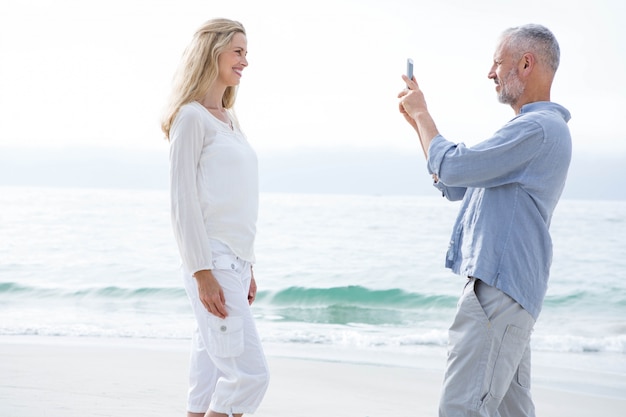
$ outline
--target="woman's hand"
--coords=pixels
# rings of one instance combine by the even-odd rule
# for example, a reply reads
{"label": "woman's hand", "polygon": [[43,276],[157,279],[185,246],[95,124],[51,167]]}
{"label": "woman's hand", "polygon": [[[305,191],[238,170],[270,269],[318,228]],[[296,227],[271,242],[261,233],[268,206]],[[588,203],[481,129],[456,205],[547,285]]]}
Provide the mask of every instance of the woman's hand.
{"label": "woman's hand", "polygon": [[251,267],[251,280],[248,295],[248,299],[249,305],[253,305],[252,304],[255,300],[256,299],[257,287],[253,272]]}
{"label": "woman's hand", "polygon": [[223,319],[228,315],[226,308],[224,294],[221,287],[210,270],[202,270],[195,273],[194,276],[197,282],[199,296],[200,300],[209,313]]}

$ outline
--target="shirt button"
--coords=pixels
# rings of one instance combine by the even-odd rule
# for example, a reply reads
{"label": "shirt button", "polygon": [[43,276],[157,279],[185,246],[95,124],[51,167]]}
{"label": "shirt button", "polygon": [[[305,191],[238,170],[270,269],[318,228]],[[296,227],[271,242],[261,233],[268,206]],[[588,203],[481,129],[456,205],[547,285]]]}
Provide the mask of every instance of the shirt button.
{"label": "shirt button", "polygon": [[225,332],[227,330],[227,326],[223,325],[220,327],[220,331],[223,332]]}
{"label": "shirt button", "polygon": [[231,269],[235,269],[235,265],[233,264],[231,264]]}

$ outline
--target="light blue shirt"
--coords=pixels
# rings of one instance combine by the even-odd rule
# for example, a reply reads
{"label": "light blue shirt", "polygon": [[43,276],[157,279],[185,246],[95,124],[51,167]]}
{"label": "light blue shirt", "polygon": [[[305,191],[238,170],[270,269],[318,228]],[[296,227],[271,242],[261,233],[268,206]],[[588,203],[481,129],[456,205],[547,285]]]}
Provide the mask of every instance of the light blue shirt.
{"label": "light blue shirt", "polygon": [[472,147],[453,143],[438,135],[433,139],[428,152],[428,170],[440,179],[435,185],[449,200],[463,200],[454,226],[445,265],[458,275],[475,277],[509,295],[536,319],[540,313],[547,286],[552,258],[552,244],[549,228],[554,210],[563,190],[571,157],[571,137],[567,124],[571,114],[563,107],[553,102],[534,102],[522,107],[520,113],[488,139]]}

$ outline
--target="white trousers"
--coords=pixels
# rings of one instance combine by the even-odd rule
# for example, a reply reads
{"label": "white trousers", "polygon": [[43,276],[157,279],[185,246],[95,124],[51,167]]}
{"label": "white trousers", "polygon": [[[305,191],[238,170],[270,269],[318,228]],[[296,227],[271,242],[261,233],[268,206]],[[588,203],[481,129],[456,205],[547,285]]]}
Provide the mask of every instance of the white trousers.
{"label": "white trousers", "polygon": [[448,359],[439,409],[439,417],[535,417],[535,411],[530,392],[530,337],[535,321],[532,316],[510,297],[494,287],[489,286],[478,279],[470,278],[459,301],[456,317],[449,331]]}
{"label": "white trousers", "polygon": [[224,320],[209,313],[200,301],[196,279],[188,271],[183,274],[185,286],[198,326],[193,335],[190,364],[188,403],[188,411],[196,413],[204,413],[210,410],[226,414],[254,413],[260,404],[269,384],[269,372],[265,357],[247,298],[251,279],[251,264],[236,257],[228,247],[219,241],[211,240],[214,263],[213,274],[223,289],[228,315]]}

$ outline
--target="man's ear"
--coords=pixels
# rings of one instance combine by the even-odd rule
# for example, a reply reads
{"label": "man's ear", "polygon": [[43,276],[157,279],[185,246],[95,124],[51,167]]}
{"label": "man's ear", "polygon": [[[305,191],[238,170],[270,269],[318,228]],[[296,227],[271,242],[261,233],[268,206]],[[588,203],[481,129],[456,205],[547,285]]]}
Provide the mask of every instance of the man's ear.
{"label": "man's ear", "polygon": [[536,59],[532,53],[525,53],[522,57],[519,63],[519,72],[520,76],[524,78],[528,76],[532,71],[536,63]]}

